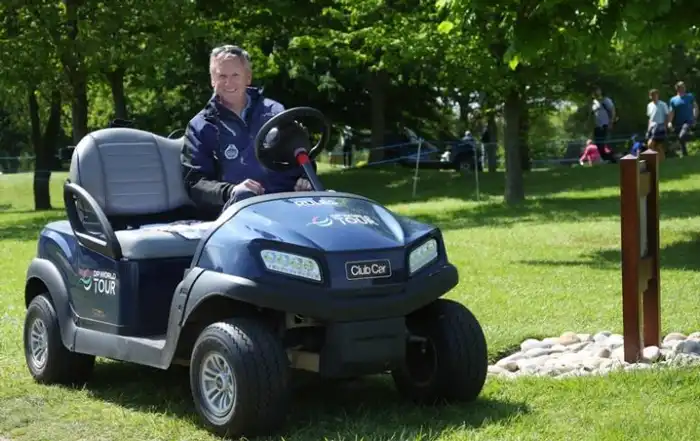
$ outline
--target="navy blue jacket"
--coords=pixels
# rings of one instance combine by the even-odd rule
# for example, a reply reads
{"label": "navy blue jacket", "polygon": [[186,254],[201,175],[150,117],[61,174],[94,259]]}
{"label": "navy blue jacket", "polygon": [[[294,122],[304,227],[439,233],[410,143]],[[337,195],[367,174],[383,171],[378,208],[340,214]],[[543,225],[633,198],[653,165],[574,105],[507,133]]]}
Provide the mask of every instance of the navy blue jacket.
{"label": "navy blue jacket", "polygon": [[248,88],[248,104],[241,117],[218,102],[214,95],[202,110],[190,120],[186,128],[183,150],[181,156],[185,186],[192,201],[200,208],[215,216],[219,213],[231,195],[234,186],[247,179],[258,181],[265,190],[265,194],[288,191],[293,191],[296,180],[304,174],[300,167],[286,172],[278,172],[265,169],[257,160],[254,150],[254,139],[262,125],[272,117],[285,109],[280,103],[264,97],[260,89]]}

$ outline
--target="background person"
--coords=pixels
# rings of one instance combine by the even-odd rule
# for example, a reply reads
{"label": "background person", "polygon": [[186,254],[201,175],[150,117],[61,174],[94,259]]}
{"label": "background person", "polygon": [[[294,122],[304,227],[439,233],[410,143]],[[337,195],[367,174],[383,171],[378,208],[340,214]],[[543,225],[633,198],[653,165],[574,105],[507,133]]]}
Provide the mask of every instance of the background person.
{"label": "background person", "polygon": [[601,161],[600,149],[595,145],[591,139],[588,139],[582,155],[579,160],[580,165],[587,163],[591,165],[602,162]]}
{"label": "background person", "polygon": [[616,111],[613,101],[608,97],[604,97],[600,87],[596,87],[593,92],[592,111],[595,121],[593,140],[599,151],[601,158],[610,162],[616,162],[615,158],[611,150],[606,148],[607,141],[612,130],[616,119]]}
{"label": "background person", "polygon": [[683,156],[688,156],[687,143],[691,136],[691,132],[697,120],[698,114],[698,105],[692,93],[687,93],[685,83],[680,81],[674,85],[677,93],[670,101],[670,105],[669,128],[673,130],[679,142]]}
{"label": "background person", "polygon": [[659,100],[659,92],[656,88],[649,91],[650,102],[647,105],[646,111],[648,118],[648,127],[646,136],[647,140],[647,147],[659,153],[659,159],[663,159],[665,156],[663,142],[666,137],[666,126],[669,116],[669,109],[665,102]]}

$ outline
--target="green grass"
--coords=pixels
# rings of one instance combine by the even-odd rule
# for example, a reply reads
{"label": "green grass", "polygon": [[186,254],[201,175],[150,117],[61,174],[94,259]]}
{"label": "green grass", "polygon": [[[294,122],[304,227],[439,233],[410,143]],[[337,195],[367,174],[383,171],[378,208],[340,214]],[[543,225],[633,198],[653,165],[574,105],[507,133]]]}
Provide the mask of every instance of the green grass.
{"label": "green grass", "polygon": [[[468,305],[484,325],[491,360],[527,338],[555,335],[571,330],[579,332],[621,331],[618,168],[614,166],[533,171],[526,178],[527,202],[516,209],[502,206],[503,174],[481,175],[481,202],[475,202],[474,179],[443,172],[421,172],[417,197],[411,198],[412,171],[395,169],[379,172],[360,170],[323,173],[327,187],[367,195],[398,211],[442,227],[450,257],[460,270],[460,285],[448,295]],[[617,373],[605,378],[488,380],[480,400],[470,405],[425,410],[399,402],[390,383],[383,377],[342,385],[317,385],[298,389],[284,439],[289,440],[583,440],[700,440],[700,427],[688,423],[695,419],[700,402],[699,369]],[[23,284],[26,267],[35,251],[37,232],[46,221],[63,217],[62,212],[32,213],[32,180],[30,175],[0,176],[0,251],[4,257],[0,263],[0,435],[15,440],[215,440],[194,422],[186,375],[180,369],[166,372],[100,360],[92,381],[80,390],[35,385],[30,379],[22,356]],[[700,302],[696,301],[700,279],[700,161],[696,158],[666,161],[662,168],[662,333],[700,331]],[[54,206],[61,207],[61,175],[54,175],[52,183]]]}

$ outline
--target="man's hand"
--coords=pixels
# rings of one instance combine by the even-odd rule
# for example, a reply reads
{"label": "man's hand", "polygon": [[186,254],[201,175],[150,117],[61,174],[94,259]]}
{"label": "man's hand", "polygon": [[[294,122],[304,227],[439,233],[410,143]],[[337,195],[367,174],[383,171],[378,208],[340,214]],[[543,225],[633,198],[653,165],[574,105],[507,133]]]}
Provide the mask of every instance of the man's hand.
{"label": "man's hand", "polygon": [[296,182],[295,184],[294,191],[310,191],[313,189],[309,180],[305,178],[299,178]]}
{"label": "man's hand", "polygon": [[238,184],[233,188],[232,193],[239,192],[246,190],[251,191],[257,195],[261,195],[265,191],[262,185],[258,182],[250,179],[247,179],[242,182]]}

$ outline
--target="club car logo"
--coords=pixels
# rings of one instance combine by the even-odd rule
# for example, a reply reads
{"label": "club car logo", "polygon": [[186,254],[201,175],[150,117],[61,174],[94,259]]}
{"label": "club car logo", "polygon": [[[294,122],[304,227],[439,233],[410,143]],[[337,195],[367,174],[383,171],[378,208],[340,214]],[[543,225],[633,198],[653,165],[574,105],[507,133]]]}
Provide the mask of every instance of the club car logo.
{"label": "club car logo", "polygon": [[107,295],[111,296],[116,295],[116,288],[117,278],[115,273],[105,271],[85,269],[81,269],[79,272],[80,277],[79,282],[86,291],[91,291],[96,294]]}
{"label": "club car logo", "polygon": [[331,214],[330,216],[324,217],[315,216],[308,225],[313,225],[321,227],[329,227],[336,222],[345,225],[379,225],[376,221],[369,216],[357,214]]}
{"label": "club car logo", "polygon": [[299,207],[322,206],[339,206],[338,202],[332,199],[322,199],[318,200],[294,200],[294,204]]}
{"label": "club car logo", "polygon": [[384,278],[392,276],[390,261],[386,258],[381,260],[346,262],[346,277],[350,280],[365,279]]}

